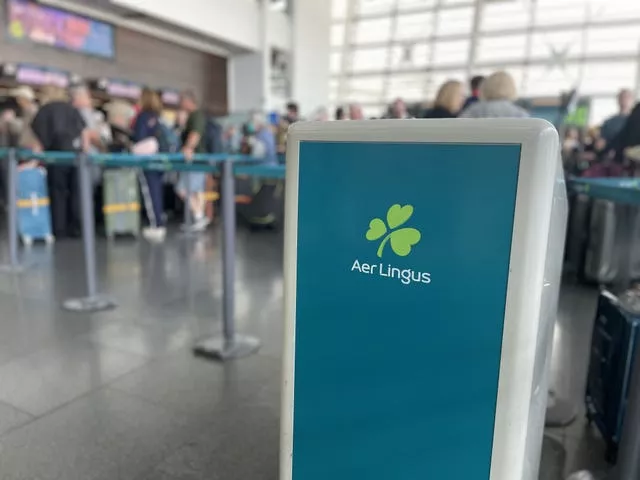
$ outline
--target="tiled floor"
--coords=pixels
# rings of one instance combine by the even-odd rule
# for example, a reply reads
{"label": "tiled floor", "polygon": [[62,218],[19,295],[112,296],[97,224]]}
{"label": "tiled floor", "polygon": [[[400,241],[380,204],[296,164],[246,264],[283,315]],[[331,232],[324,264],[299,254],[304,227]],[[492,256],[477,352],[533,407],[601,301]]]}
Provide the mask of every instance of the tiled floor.
{"label": "tiled floor", "polygon": [[[276,233],[239,233],[237,249],[237,329],[260,337],[264,345],[259,355],[223,366],[192,357],[190,350],[193,339],[219,330],[221,285],[217,234],[193,240],[172,236],[163,247],[124,239],[97,243],[101,288],[119,302],[117,310],[95,314],[69,314],[59,308],[63,299],[83,294],[83,267],[80,242],[61,242],[52,248],[36,246],[22,258],[29,268],[19,276],[0,274],[0,480],[236,480],[276,480],[278,476],[279,392],[282,337],[282,236]],[[568,286],[563,291],[554,356],[554,382],[557,392],[581,407],[596,291]],[[560,480],[573,470],[588,468],[605,471],[602,443],[595,432],[585,426],[581,410],[577,421],[568,428],[548,431],[544,443],[541,479]]]}

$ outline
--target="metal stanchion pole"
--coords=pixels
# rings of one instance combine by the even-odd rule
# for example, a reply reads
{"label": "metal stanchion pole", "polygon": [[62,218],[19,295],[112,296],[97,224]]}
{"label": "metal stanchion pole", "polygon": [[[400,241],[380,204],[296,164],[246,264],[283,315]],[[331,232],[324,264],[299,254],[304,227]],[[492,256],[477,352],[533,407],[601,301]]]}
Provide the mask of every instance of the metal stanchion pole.
{"label": "metal stanchion pole", "polygon": [[15,148],[8,149],[7,162],[7,183],[6,187],[7,199],[7,227],[9,255],[9,263],[0,267],[1,271],[19,273],[24,269],[20,264],[18,258],[18,244],[17,221],[17,156]]}
{"label": "metal stanchion pole", "polygon": [[187,171],[188,172],[184,172],[185,180],[185,188],[184,211],[184,229],[186,233],[191,233],[192,220],[191,209],[190,211],[192,191],[191,184],[191,173]]}
{"label": "metal stanchion pole", "polygon": [[115,307],[115,303],[109,299],[98,295],[97,290],[95,244],[95,234],[94,211],[91,179],[90,176],[90,168],[86,154],[82,153],[78,157],[77,173],[80,191],[83,239],[87,293],[87,297],[70,299],[66,300],[63,305],[65,309],[72,311],[97,311],[109,309]]}
{"label": "metal stanchion pole", "polygon": [[194,348],[194,354],[222,361],[239,358],[251,355],[259,349],[260,343],[258,338],[236,334],[235,329],[235,232],[236,228],[235,205],[235,180],[233,172],[233,160],[224,160],[221,164],[221,198],[223,235],[222,250],[223,298],[223,317],[222,322],[223,332],[221,336],[216,336],[205,340],[197,344]]}

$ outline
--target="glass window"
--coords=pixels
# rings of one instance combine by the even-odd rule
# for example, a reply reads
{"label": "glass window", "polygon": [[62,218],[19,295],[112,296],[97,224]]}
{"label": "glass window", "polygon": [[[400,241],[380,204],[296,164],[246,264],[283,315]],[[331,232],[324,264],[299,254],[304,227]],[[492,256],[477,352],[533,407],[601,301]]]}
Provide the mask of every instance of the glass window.
{"label": "glass window", "polygon": [[585,21],[587,17],[588,7],[588,3],[583,0],[556,0],[552,1],[544,0],[537,3],[535,22],[538,25],[556,25],[560,24],[577,25]]}
{"label": "glass window", "polygon": [[434,100],[439,89],[447,80],[457,80],[462,82],[465,86],[465,91],[467,83],[465,79],[466,75],[464,71],[456,70],[458,71],[432,73],[429,78],[429,84],[426,89],[425,94],[425,100],[430,101]]}
{"label": "glass window", "polygon": [[335,52],[330,54],[330,71],[333,75],[342,73],[341,72],[342,64],[342,53],[340,52]]}
{"label": "glass window", "polygon": [[617,92],[620,88],[634,86],[637,70],[637,66],[636,62],[631,61],[629,62],[589,62],[585,64],[580,87],[581,94],[605,94],[611,92]]}
{"label": "glass window", "polygon": [[637,53],[640,45],[640,26],[634,26],[632,27],[623,27],[593,28],[588,30],[587,35],[587,54],[590,55],[596,54]]}
{"label": "glass window", "polygon": [[519,28],[523,28],[527,26],[529,21],[529,9],[526,3],[520,2],[511,2],[501,3],[487,3],[483,11],[480,29],[483,31],[492,31]]}
{"label": "glass window", "polygon": [[414,13],[416,14],[404,15],[398,15],[395,33],[395,39],[426,39],[432,32],[433,14],[429,13]]}
{"label": "glass window", "polygon": [[386,105],[382,104],[377,104],[375,105],[366,105],[362,107],[364,117],[368,119],[373,118],[381,118],[384,114],[386,110]]}
{"label": "glass window", "polygon": [[635,0],[610,0],[608,1],[596,2],[590,6],[590,19],[594,22],[602,22],[614,20],[621,20],[640,19],[640,3]]}
{"label": "glass window", "polygon": [[331,30],[331,46],[342,46],[345,41],[345,23],[339,23],[332,25]]}
{"label": "glass window", "polygon": [[361,44],[377,42],[385,42],[389,40],[390,36],[391,17],[377,19],[363,20],[356,22],[354,26],[356,43]]}
{"label": "glass window", "polygon": [[398,0],[398,6],[399,10],[424,9],[433,8],[437,4],[437,0]]}
{"label": "glass window", "polygon": [[404,69],[420,67],[425,67],[429,64],[430,46],[426,43],[409,43],[401,45],[397,45],[392,48],[391,55],[391,68],[398,69]]}
{"label": "glass window", "polygon": [[426,73],[414,73],[410,74],[394,74],[389,79],[389,85],[387,93],[387,101],[391,101],[396,98],[402,98],[407,101],[419,101],[423,100],[426,83]]}
{"label": "glass window", "polygon": [[613,95],[605,97],[596,97],[591,99],[589,125],[601,125],[608,117],[615,115],[618,111],[618,106],[616,97]]}
{"label": "glass window", "polygon": [[563,68],[550,68],[547,66],[532,66],[528,68],[525,85],[522,92],[522,96],[537,97],[559,96],[561,92],[569,90],[577,86],[579,78],[579,64],[573,64],[567,65]]}
{"label": "glass window", "polygon": [[532,37],[531,54],[531,58],[548,58],[551,65],[561,63],[568,58],[580,56],[582,53],[582,30],[572,30],[570,31],[548,32],[542,32],[534,33]]}
{"label": "glass window", "polygon": [[352,0],[357,2],[357,13],[360,15],[388,13],[391,11],[394,5],[394,0]]}
{"label": "glass window", "polygon": [[388,48],[372,48],[370,49],[358,49],[353,52],[352,62],[352,71],[356,72],[369,71],[381,71],[386,68],[387,60],[387,56]]}
{"label": "glass window", "polygon": [[517,36],[507,36],[487,37],[479,39],[478,49],[476,55],[476,62],[481,63],[489,63],[499,61],[516,60],[525,58],[526,38],[523,34]]}
{"label": "glass window", "polygon": [[461,40],[459,41],[445,41],[435,42],[433,47],[434,51],[433,66],[453,65],[464,65],[468,64],[470,40]]}
{"label": "glass window", "polygon": [[332,15],[334,19],[344,19],[347,14],[347,5],[349,0],[332,0]]}
{"label": "glass window", "polygon": [[437,35],[461,34],[462,33],[468,34],[472,31],[473,16],[474,12],[472,8],[455,8],[457,9],[440,10],[437,25]]}
{"label": "glass window", "polygon": [[383,76],[373,76],[369,77],[357,77],[349,79],[348,84],[348,90],[349,94],[347,100],[352,102],[371,103],[381,101],[384,81]]}

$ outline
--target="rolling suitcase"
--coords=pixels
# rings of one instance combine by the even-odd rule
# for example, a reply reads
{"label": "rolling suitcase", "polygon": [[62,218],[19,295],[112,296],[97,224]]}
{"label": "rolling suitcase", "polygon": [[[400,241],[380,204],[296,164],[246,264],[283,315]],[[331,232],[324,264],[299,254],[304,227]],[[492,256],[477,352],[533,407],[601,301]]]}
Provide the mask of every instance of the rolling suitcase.
{"label": "rolling suitcase", "polygon": [[607,444],[607,460],[614,462],[621,436],[631,378],[633,360],[635,355],[640,323],[640,292],[632,290],[618,297],[607,291],[603,291],[599,297],[595,324],[592,339],[586,396],[587,416],[590,422],[594,422],[600,431]]}
{"label": "rolling suitcase", "polygon": [[[623,277],[631,279],[640,279],[640,208],[615,203],[608,200],[594,199],[590,215],[590,224],[584,266],[584,279],[601,284],[611,284]],[[620,272],[620,255],[630,259],[630,264],[625,266],[629,270],[625,272]],[[623,229],[622,221],[626,221],[623,209],[631,209],[631,215],[627,217],[632,224]]]}
{"label": "rolling suitcase", "polygon": [[264,179],[252,178],[252,191],[251,200],[249,203],[238,205],[238,211],[244,220],[253,228],[272,228],[282,221],[284,206],[284,184],[283,180],[275,179]]}
{"label": "rolling suitcase", "polygon": [[52,231],[50,204],[47,185],[47,173],[45,169],[40,167],[25,167],[19,169],[17,178],[18,182],[17,189],[18,231],[24,245],[31,245],[34,240],[43,240],[50,244],[55,240]]}
{"label": "rolling suitcase", "polygon": [[132,169],[106,170],[103,175],[103,210],[106,236],[111,239],[117,235],[128,234],[138,238],[141,223],[139,193],[137,177],[137,172]]}

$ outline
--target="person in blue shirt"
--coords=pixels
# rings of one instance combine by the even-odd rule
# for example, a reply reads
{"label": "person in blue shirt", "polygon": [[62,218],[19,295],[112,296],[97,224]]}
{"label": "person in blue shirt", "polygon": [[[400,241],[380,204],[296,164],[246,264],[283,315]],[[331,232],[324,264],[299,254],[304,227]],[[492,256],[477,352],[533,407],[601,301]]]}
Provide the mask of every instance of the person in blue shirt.
{"label": "person in blue shirt", "polygon": [[[147,212],[151,226],[143,230],[143,236],[147,239],[153,241],[163,241],[166,235],[166,229],[164,221],[163,184],[163,171],[144,170],[144,178],[152,208]],[[160,132],[160,116],[162,109],[162,103],[158,94],[150,88],[144,88],[141,95],[141,109],[133,124],[133,142],[137,143],[149,138],[158,139]],[[146,194],[145,189],[143,184],[143,194]]]}
{"label": "person in blue shirt", "polygon": [[611,145],[620,132],[621,132],[634,105],[634,94],[628,89],[622,89],[619,93],[617,98],[619,107],[619,113],[607,119],[603,124],[601,128],[600,134],[607,144],[607,145]]}

